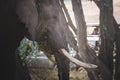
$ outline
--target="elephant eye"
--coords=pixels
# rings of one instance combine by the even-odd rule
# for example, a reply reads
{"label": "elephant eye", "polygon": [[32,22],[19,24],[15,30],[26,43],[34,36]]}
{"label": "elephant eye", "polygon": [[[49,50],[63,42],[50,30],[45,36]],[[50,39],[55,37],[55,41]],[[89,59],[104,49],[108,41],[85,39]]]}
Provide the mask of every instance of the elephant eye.
{"label": "elephant eye", "polygon": [[54,18],[56,21],[57,17],[58,16],[53,16],[53,20]]}

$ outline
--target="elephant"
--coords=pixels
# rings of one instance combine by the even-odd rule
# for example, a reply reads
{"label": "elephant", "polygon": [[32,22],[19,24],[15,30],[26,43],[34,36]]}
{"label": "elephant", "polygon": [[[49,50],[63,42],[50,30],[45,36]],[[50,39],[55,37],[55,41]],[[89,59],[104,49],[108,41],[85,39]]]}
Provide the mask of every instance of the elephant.
{"label": "elephant", "polygon": [[[42,50],[43,51],[48,54],[52,54],[55,56],[56,64],[57,62],[59,80],[69,80],[69,62],[71,57],[67,57],[70,55],[62,54],[60,54],[68,51],[68,44],[69,44],[73,47],[77,46],[76,45],[76,41],[75,41],[71,31],[70,30],[67,26],[64,15],[61,10],[62,10],[59,3],[59,0],[0,0],[0,48],[1,52],[3,55],[2,65],[3,67],[6,66],[5,71],[2,72],[3,75],[8,76],[1,79],[7,80],[29,80],[31,80],[25,77],[24,77],[21,79],[20,79],[20,75],[15,78],[15,74],[17,74],[15,69],[16,67],[16,62],[15,51],[18,46],[19,46],[20,42],[23,38],[25,36],[34,41],[37,41],[39,44]],[[93,65],[82,65],[77,63],[74,61],[77,65],[89,67]],[[14,74],[11,74],[11,72],[14,72]]]}

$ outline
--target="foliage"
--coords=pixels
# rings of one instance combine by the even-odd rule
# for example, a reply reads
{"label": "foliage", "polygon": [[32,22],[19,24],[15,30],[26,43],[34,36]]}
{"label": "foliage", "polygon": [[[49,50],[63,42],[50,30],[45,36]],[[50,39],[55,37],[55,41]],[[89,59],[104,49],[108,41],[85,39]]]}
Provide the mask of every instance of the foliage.
{"label": "foliage", "polygon": [[24,37],[20,44],[20,46],[18,48],[19,54],[22,60],[25,61],[25,60],[28,56],[29,55],[36,57],[37,57],[37,53],[41,50],[40,49],[37,43],[38,42],[32,41],[30,40],[25,37]]}

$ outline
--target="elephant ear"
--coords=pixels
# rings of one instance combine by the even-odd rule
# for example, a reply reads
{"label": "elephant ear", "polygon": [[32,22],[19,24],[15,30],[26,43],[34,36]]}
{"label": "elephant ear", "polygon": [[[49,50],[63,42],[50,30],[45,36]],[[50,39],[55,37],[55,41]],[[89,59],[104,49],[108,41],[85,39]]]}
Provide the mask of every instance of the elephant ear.
{"label": "elephant ear", "polygon": [[28,32],[30,33],[33,40],[35,40],[35,30],[37,26],[38,22],[38,14],[36,5],[35,0],[17,0],[16,12],[18,16],[22,23],[24,23],[27,28],[28,28]]}

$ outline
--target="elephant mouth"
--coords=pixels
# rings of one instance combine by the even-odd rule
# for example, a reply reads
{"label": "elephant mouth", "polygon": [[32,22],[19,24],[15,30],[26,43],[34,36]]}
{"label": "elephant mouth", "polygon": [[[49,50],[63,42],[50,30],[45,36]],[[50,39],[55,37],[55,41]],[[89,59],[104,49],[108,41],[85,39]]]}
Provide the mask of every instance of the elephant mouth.
{"label": "elephant mouth", "polygon": [[91,64],[86,63],[79,60],[75,58],[74,58],[71,56],[69,54],[65,49],[59,49],[58,51],[63,55],[69,60],[78,66],[86,68],[97,68],[97,65]]}

